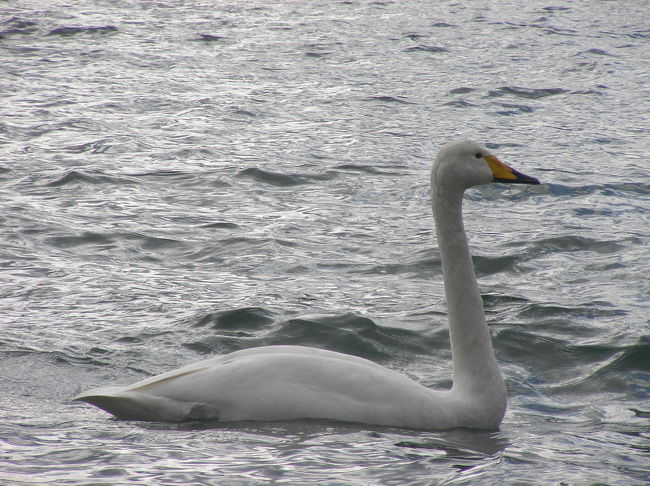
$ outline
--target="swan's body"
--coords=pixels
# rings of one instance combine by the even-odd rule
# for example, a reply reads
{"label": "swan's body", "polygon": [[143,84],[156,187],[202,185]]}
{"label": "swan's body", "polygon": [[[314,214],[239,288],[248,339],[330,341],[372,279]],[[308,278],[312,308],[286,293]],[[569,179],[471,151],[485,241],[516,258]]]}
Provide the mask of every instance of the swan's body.
{"label": "swan's body", "polygon": [[83,393],[74,398],[98,406],[121,419],[177,421],[192,419],[247,420],[269,421],[312,418],[426,429],[461,427],[492,429],[499,426],[506,409],[506,388],[494,355],[462,221],[462,199],[465,188],[494,181],[537,184],[537,180],[516,172],[500,162],[484,148],[471,142],[462,141],[448,144],[439,153],[432,171],[432,203],[443,268],[453,359],[453,387],[448,391],[433,391],[398,373],[359,357],[313,348],[297,346],[271,346],[248,349],[202,361],[125,386],[101,388]]}

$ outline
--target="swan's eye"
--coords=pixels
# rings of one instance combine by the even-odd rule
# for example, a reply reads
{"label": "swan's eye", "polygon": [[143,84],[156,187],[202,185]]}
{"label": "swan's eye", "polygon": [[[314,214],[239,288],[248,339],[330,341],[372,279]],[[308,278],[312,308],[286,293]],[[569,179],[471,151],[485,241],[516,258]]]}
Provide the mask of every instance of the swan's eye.
{"label": "swan's eye", "polygon": [[483,157],[483,154],[481,152],[477,152],[474,156],[478,159],[479,159]]}

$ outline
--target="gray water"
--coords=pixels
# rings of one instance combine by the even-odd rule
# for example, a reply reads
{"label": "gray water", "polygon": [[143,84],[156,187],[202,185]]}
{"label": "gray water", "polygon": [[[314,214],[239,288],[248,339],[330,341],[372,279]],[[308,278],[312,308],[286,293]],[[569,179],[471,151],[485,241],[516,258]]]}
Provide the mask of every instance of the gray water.
{"label": "gray water", "polygon": [[[503,484],[642,484],[650,481],[649,185],[650,8],[646,2],[368,2],[86,1],[64,2],[5,1],[0,4],[0,411],[0,484],[23,484],[332,484],[358,485]],[[509,389],[509,407],[500,430],[427,432],[328,422],[175,424],[116,421],[102,411],[69,399],[79,392],[97,385],[127,383],[217,354],[267,344],[304,344],[364,356],[435,388],[450,386],[450,356],[438,249],[432,234],[428,173],[436,149],[459,136],[487,144],[504,161],[544,182],[536,187],[493,185],[470,190],[465,201],[465,219],[497,356]]]}

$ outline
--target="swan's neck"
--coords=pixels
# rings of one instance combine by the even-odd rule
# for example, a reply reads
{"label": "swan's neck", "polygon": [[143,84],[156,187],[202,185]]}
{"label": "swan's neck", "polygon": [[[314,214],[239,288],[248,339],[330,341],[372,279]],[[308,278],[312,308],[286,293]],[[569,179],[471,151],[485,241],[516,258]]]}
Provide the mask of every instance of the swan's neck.
{"label": "swan's neck", "polygon": [[502,401],[505,409],[505,386],[493,352],[480,294],[462,221],[462,209],[463,189],[451,186],[434,188],[432,201],[437,237],[441,256],[447,306],[453,362],[453,386],[452,391],[475,396],[487,393],[491,399],[498,402]]}

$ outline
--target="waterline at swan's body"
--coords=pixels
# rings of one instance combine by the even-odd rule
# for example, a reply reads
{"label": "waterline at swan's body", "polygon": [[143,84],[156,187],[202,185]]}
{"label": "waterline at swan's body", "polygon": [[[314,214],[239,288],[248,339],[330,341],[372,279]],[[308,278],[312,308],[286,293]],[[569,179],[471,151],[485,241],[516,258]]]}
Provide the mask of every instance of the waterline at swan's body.
{"label": "waterline at swan's body", "polygon": [[476,143],[462,141],[449,144],[440,151],[432,170],[432,204],[441,256],[448,309],[453,361],[453,388],[447,392],[431,390],[398,373],[361,358],[320,349],[297,346],[272,346],[248,349],[206,360],[126,386],[101,388],[80,394],[75,399],[93,404],[122,419],[177,421],[191,419],[254,420],[328,419],[382,425],[429,429],[464,427],[491,429],[499,426],[506,409],[505,385],[493,352],[462,221],[462,199],[465,188],[494,181],[536,184],[537,180],[514,171]]}

